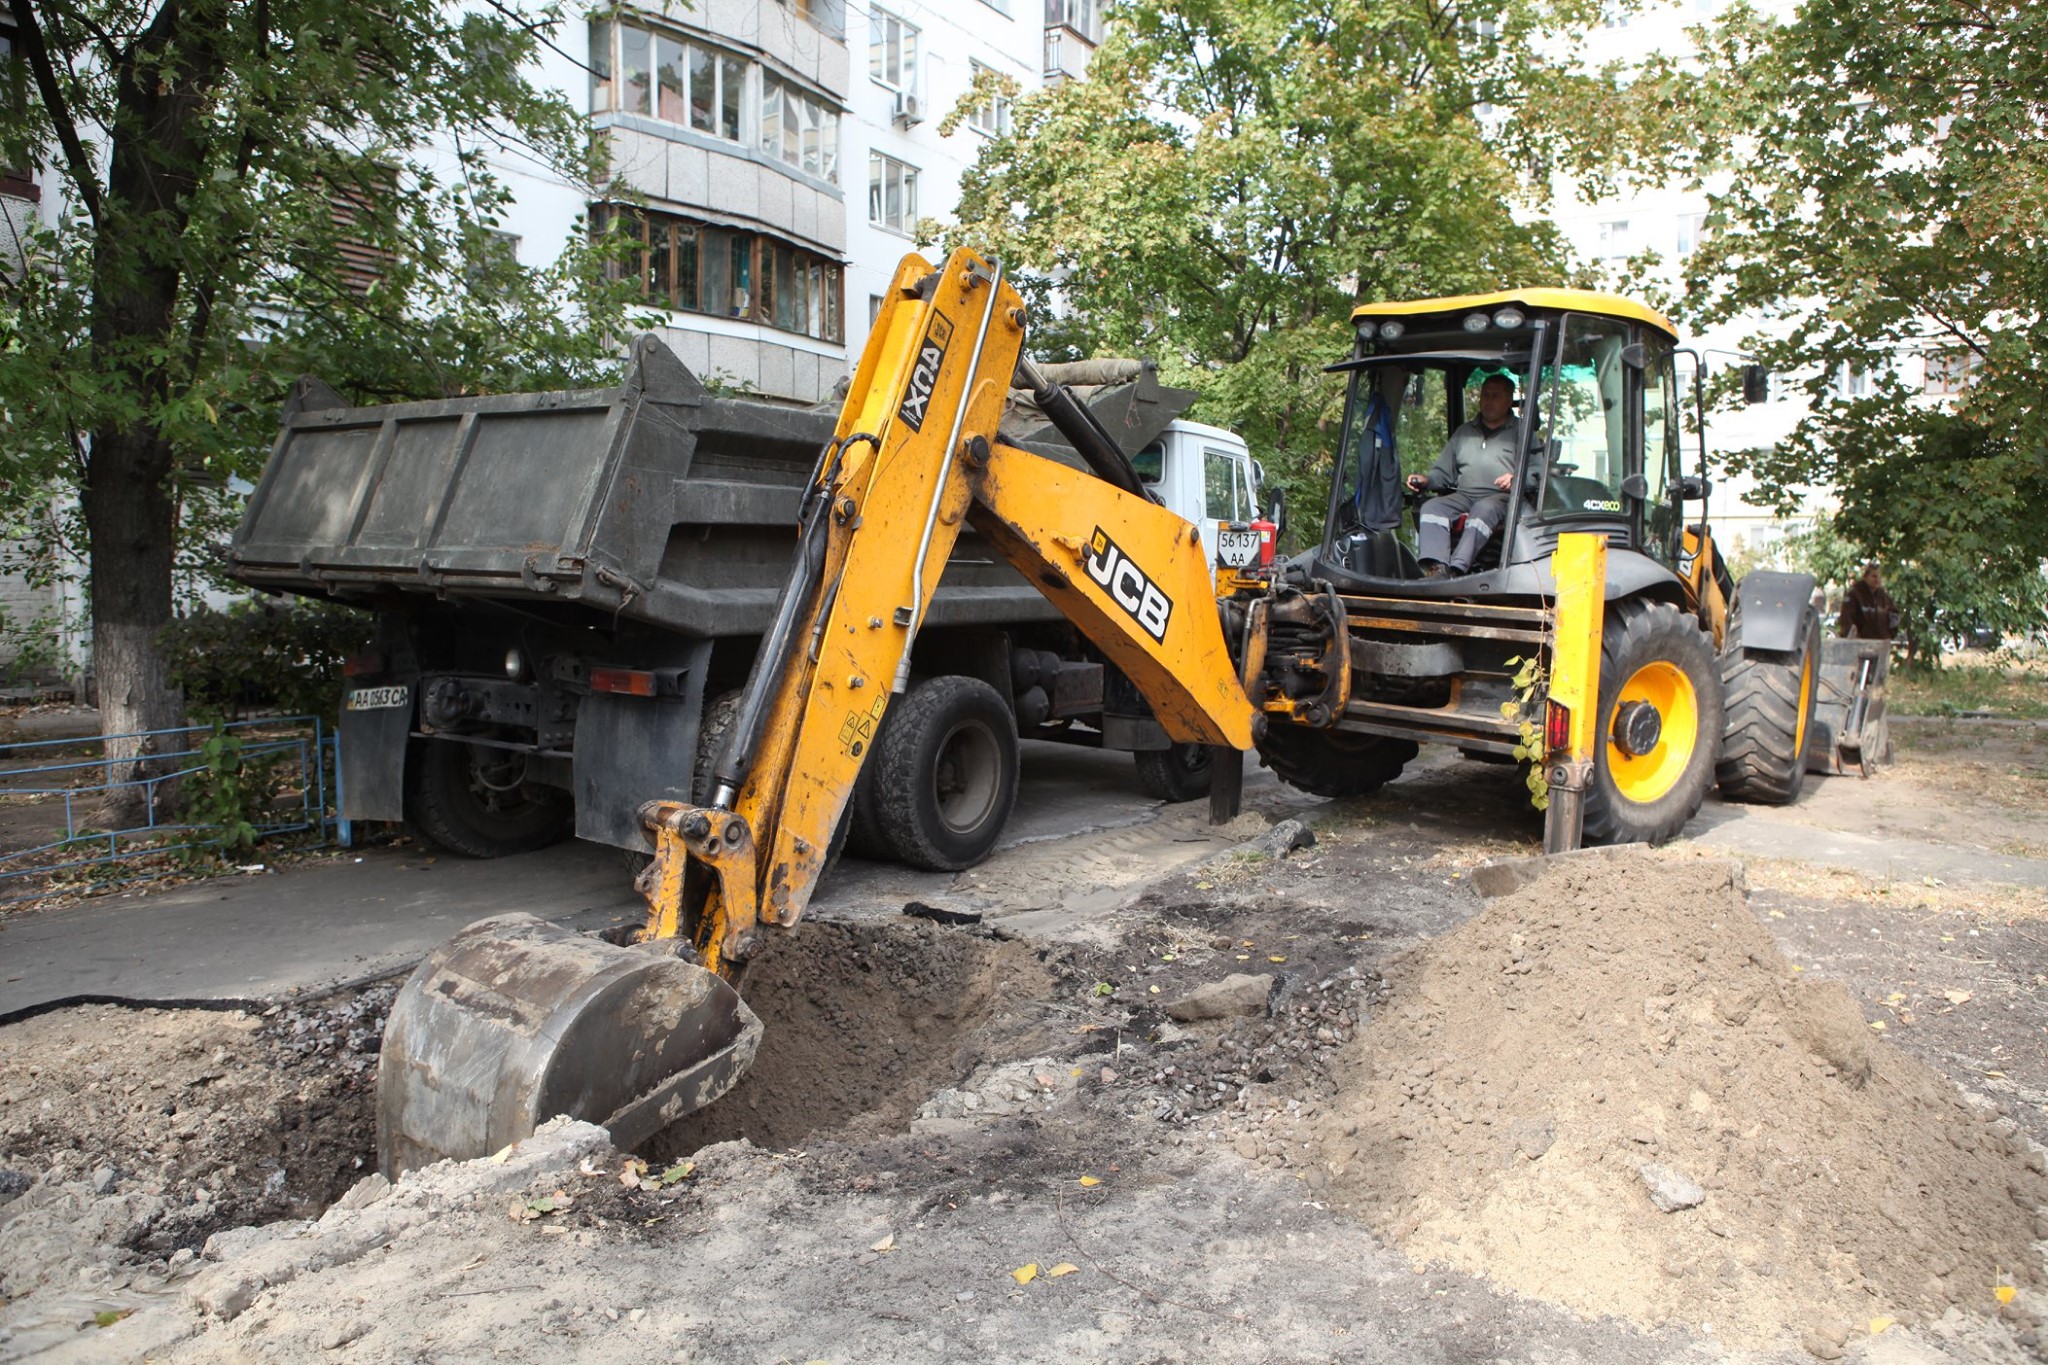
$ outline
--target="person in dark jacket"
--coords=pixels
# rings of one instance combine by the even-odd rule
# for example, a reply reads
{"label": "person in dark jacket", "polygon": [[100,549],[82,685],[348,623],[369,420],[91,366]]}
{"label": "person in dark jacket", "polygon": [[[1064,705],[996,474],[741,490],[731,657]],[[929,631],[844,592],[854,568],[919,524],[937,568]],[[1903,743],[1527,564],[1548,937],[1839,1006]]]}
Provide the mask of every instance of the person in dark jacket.
{"label": "person in dark jacket", "polygon": [[1847,638],[1878,639],[1888,640],[1894,638],[1900,617],[1895,605],[1882,585],[1882,573],[1879,564],[1874,561],[1866,564],[1859,579],[1850,586],[1845,596],[1837,625],[1838,635]]}

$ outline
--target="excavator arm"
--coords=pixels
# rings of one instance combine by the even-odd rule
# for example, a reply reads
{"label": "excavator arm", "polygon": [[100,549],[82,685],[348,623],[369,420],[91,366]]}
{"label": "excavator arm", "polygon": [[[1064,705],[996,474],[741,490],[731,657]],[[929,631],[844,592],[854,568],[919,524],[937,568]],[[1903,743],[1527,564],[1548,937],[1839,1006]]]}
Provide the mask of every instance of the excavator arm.
{"label": "excavator arm", "polygon": [[380,1065],[380,1160],[392,1172],[439,1156],[481,1156],[562,1111],[606,1123],[625,1146],[719,1096],[745,1072],[761,1029],[733,988],[766,923],[788,928],[803,917],[882,717],[909,680],[912,645],[966,519],[1133,680],[1170,738],[1245,751],[1262,723],[1233,662],[1197,529],[1146,496],[1126,462],[1062,391],[1043,385],[1049,413],[1099,473],[1081,472],[994,439],[1026,335],[1023,302],[995,265],[962,250],[936,268],[914,254],[900,264],[859,364],[836,429],[802,498],[797,558],[727,737],[706,805],[653,801],[641,813],[655,837],[656,859],[639,883],[650,908],[639,947],[608,949],[521,916],[474,924],[424,962],[395,1003]]}

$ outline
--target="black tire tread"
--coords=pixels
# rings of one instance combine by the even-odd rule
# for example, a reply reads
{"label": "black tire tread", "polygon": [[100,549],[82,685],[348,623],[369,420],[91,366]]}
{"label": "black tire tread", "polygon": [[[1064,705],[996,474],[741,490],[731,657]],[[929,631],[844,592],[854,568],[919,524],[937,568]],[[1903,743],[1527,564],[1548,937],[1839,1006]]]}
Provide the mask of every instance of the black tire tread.
{"label": "black tire tread", "polygon": [[[1582,842],[1588,846],[1630,843],[1660,844],[1677,835],[1699,809],[1713,781],[1724,727],[1720,680],[1711,644],[1695,620],[1669,604],[1635,597],[1608,604],[1602,640],[1600,702],[1597,715],[1594,771],[1583,802]],[[1632,658],[1637,666],[1659,657],[1679,663],[1692,677],[1699,708],[1699,737],[1692,760],[1679,782],[1657,802],[1637,803],[1623,799],[1610,787],[1605,726],[1624,678],[1623,668]]]}
{"label": "black tire tread", "polygon": [[[875,771],[875,808],[883,834],[894,857],[910,866],[931,871],[958,871],[981,862],[991,851],[1015,803],[1019,766],[1014,721],[1003,697],[985,681],[963,675],[942,675],[918,684],[888,710],[889,743],[881,746],[871,766]],[[928,826],[920,798],[933,788],[932,755],[925,739],[948,724],[952,713],[959,709],[981,709],[993,728],[1005,762],[994,809],[968,850],[942,847]]]}
{"label": "black tire tread", "polygon": [[493,823],[491,813],[464,805],[472,799],[467,789],[470,746],[455,740],[417,740],[406,760],[404,806],[407,822],[420,836],[449,853],[473,859],[494,859],[548,846],[569,836],[573,828],[573,800],[568,793],[542,787],[534,808],[517,819]]}
{"label": "black tire tread", "polygon": [[[1208,754],[1199,746],[1177,744],[1165,750],[1136,750],[1132,755],[1140,787],[1147,795],[1164,802],[1181,803],[1200,799],[1208,794],[1210,783]],[[1197,765],[1190,765],[1186,751],[1191,748],[1201,750],[1202,761]]]}
{"label": "black tire tread", "polygon": [[1804,718],[1799,713],[1801,675],[1809,657],[1818,671],[1819,621],[1810,609],[1802,636],[1804,648],[1796,651],[1745,651],[1742,645],[1739,609],[1729,616],[1720,666],[1727,722],[1716,777],[1723,796],[1750,803],[1785,805],[1795,801],[1803,788],[1806,770],[1804,746],[1797,743],[1803,718],[1808,739],[1819,686],[1809,688]]}
{"label": "black tire tread", "polygon": [[1399,776],[1406,764],[1420,752],[1415,742],[1334,730],[1317,730],[1274,721],[1257,744],[1261,759],[1282,781],[1311,794],[1338,799],[1368,795]]}

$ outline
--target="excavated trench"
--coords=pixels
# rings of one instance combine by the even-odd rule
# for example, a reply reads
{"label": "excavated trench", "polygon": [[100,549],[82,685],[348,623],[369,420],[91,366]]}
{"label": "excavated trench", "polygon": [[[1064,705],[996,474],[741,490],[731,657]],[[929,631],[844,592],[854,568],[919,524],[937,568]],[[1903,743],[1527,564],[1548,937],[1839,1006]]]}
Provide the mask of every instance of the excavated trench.
{"label": "excavated trench", "polygon": [[[70,1184],[94,1198],[135,1197],[141,1210],[124,1239],[135,1252],[162,1257],[230,1226],[316,1216],[374,1168],[376,1052],[386,1014],[402,976],[323,998],[247,1009],[205,1010],[92,1005],[57,1011],[0,1029],[0,1206],[36,1185]],[[656,1136],[643,1154],[667,1160],[710,1143],[743,1137],[767,1148],[902,1129],[927,1096],[971,1072],[986,1046],[986,1026],[1006,998],[1043,989],[1044,974],[1031,948],[972,929],[931,925],[816,922],[775,940],[749,968],[742,990],[765,1024],[763,1044],[750,1074],[721,1102]]]}

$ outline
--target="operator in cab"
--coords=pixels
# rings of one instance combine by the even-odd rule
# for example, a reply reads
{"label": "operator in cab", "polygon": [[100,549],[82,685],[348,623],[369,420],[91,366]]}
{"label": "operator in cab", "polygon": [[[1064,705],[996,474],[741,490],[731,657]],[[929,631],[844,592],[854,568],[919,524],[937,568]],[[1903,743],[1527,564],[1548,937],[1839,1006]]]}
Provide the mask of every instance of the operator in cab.
{"label": "operator in cab", "polygon": [[[1428,490],[1439,494],[1423,504],[1419,518],[1418,554],[1425,576],[1433,578],[1466,573],[1506,513],[1515,470],[1515,388],[1512,378],[1498,373],[1485,378],[1479,390],[1478,417],[1457,427],[1429,471],[1408,476],[1407,486],[1414,491]],[[1454,518],[1461,513],[1468,518],[1456,549],[1449,544]]]}

